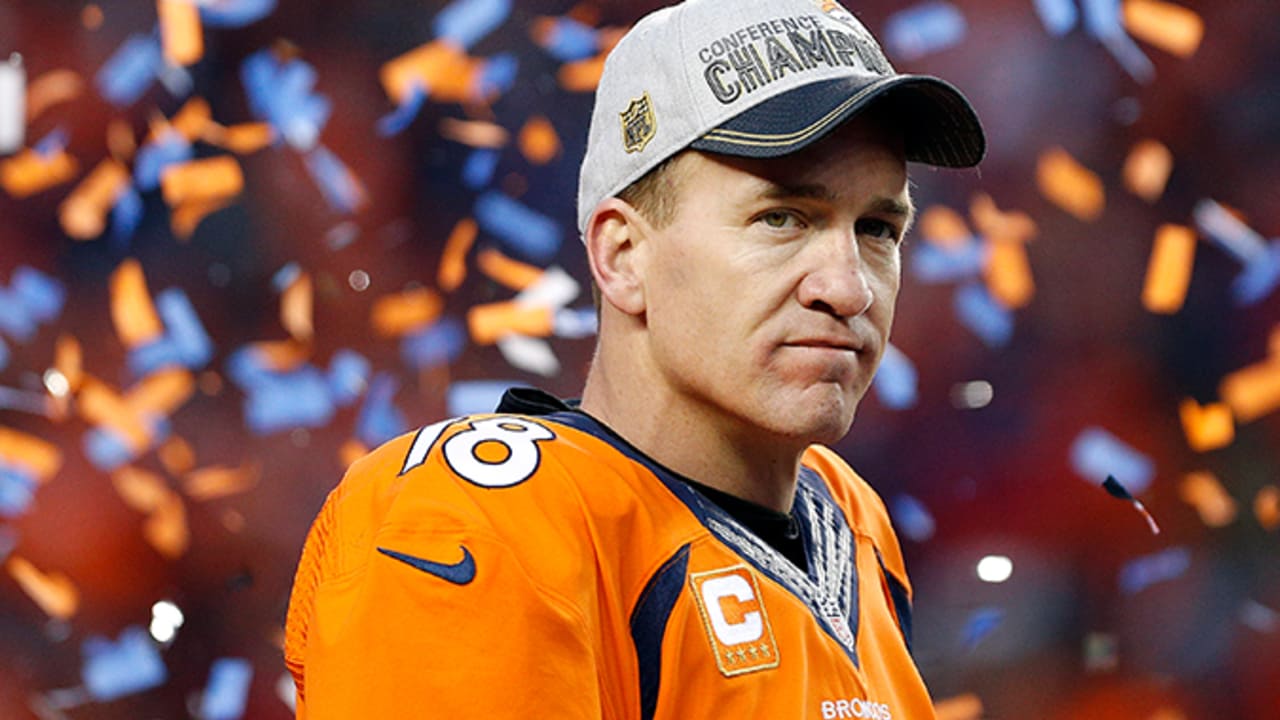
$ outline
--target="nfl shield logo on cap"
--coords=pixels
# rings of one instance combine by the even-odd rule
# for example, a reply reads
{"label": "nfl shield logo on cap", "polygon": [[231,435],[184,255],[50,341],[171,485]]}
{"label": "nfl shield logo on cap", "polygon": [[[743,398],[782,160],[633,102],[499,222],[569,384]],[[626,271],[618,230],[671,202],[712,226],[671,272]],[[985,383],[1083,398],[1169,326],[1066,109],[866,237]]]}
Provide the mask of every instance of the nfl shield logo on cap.
{"label": "nfl shield logo on cap", "polygon": [[656,133],[656,119],[649,93],[645,92],[641,98],[631,100],[630,104],[620,115],[622,130],[624,150],[629,154],[643,151],[646,146]]}

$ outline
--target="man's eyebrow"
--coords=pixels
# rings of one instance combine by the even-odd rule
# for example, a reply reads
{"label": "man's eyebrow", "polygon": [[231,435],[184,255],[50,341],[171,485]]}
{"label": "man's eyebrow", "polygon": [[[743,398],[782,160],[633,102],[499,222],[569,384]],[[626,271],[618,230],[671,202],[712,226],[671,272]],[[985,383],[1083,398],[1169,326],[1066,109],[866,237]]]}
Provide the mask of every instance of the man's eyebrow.
{"label": "man's eyebrow", "polygon": [[[776,200],[795,198],[820,200],[833,203],[837,201],[835,194],[826,186],[821,184],[808,184],[788,185],[769,181],[760,196],[765,199]],[[908,226],[914,218],[915,208],[909,193],[905,199],[894,197],[876,197],[869,208],[872,212],[900,217]]]}

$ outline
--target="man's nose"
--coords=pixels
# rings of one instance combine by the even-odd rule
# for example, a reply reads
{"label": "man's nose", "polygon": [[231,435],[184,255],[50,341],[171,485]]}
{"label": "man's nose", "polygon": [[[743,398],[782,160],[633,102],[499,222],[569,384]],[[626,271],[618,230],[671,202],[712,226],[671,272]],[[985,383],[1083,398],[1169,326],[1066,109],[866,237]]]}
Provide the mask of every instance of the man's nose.
{"label": "man's nose", "polygon": [[799,302],[805,307],[829,313],[843,318],[854,317],[866,312],[872,305],[874,297],[855,235],[852,231],[831,231],[815,247],[821,252],[815,252],[811,258],[812,267],[799,286],[798,295]]}

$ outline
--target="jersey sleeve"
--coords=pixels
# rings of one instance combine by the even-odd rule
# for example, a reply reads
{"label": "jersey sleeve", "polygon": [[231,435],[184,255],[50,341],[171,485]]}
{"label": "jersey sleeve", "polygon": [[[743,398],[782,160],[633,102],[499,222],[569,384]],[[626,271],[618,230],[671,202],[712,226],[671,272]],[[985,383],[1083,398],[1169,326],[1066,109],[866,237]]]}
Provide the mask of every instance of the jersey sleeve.
{"label": "jersey sleeve", "polygon": [[406,441],[353,467],[339,488],[330,495],[309,533],[297,572],[286,623],[285,658],[297,689],[298,719],[426,716],[464,719],[520,716],[576,719],[599,718],[602,708],[591,631],[577,605],[531,578],[510,538],[447,501],[451,479],[431,462],[413,473],[412,483],[441,486],[445,492],[418,496],[405,491],[399,471],[410,445]]}

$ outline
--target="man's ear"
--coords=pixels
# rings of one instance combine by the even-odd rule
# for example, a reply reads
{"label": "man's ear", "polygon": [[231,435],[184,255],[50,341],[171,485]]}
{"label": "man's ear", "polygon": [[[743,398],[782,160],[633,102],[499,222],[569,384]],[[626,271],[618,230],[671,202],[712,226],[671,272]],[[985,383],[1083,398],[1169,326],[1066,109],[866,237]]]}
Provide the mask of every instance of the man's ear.
{"label": "man's ear", "polygon": [[638,315],[644,312],[646,307],[642,269],[643,244],[651,228],[634,207],[619,198],[613,197],[604,200],[598,205],[586,229],[585,242],[590,268],[604,303],[608,303],[625,314]]}

